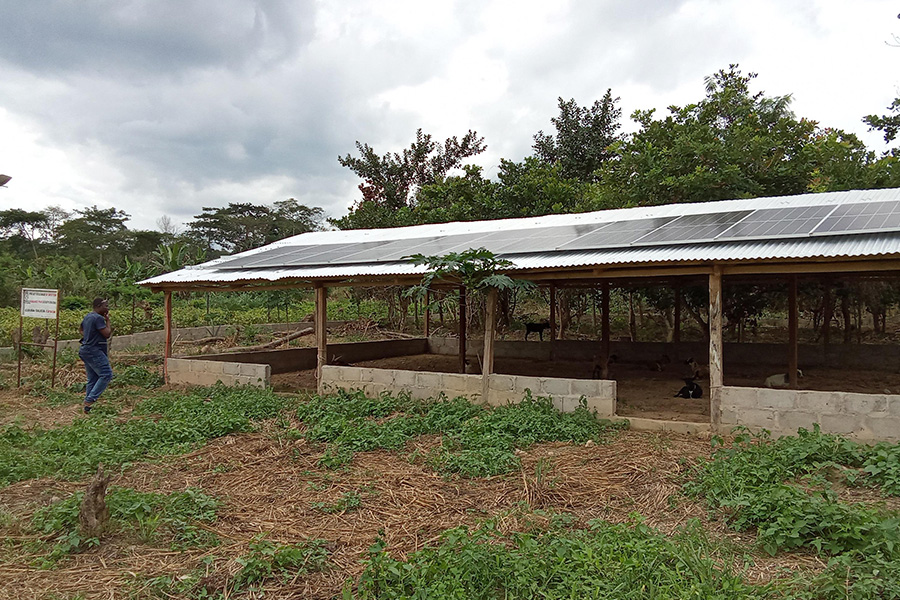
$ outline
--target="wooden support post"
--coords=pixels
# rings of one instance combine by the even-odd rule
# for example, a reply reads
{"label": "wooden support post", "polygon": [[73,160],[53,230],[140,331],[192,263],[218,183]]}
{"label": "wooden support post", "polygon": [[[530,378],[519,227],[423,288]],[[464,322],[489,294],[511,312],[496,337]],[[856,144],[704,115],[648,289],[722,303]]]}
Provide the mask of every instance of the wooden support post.
{"label": "wooden support post", "polygon": [[798,323],[797,288],[797,275],[790,275],[788,282],[788,326],[789,330],[788,367],[788,375],[789,387],[796,390],[798,383]]}
{"label": "wooden support post", "polygon": [[601,296],[601,310],[602,314],[601,333],[601,379],[608,379],[608,368],[610,353],[610,293],[609,282],[605,281],[602,283]]}
{"label": "wooden support post", "polygon": [[323,391],[322,386],[322,369],[327,363],[327,288],[320,284],[315,285],[315,318],[314,322],[317,347],[317,363],[316,374],[317,388],[320,393]]}
{"label": "wooden support post", "polygon": [[556,287],[554,283],[551,283],[549,290],[549,298],[550,304],[549,317],[550,349],[550,361],[555,360],[557,335],[556,333],[557,293]]}
{"label": "wooden support post", "polygon": [[828,366],[828,350],[830,342],[830,326],[833,315],[833,299],[831,294],[832,282],[830,278],[824,278],[824,298],[822,331],[823,345],[823,356],[825,365]]}
{"label": "wooden support post", "polygon": [[466,323],[467,319],[466,310],[466,291],[465,286],[460,286],[459,291],[459,305],[458,309],[459,319],[459,345],[458,349],[459,363],[459,373],[466,373]]}
{"label": "wooden support post", "polygon": [[722,267],[716,264],[709,276],[709,365],[710,387],[710,407],[711,425],[714,432],[718,434],[721,424],[721,399],[723,383],[723,360],[722,317],[723,299],[722,288]]}
{"label": "wooden support post", "polygon": [[173,334],[172,319],[172,291],[164,291],[164,328],[165,338],[163,371],[164,375],[164,381],[168,384],[168,378],[167,361],[172,355],[172,338]]}
{"label": "wooden support post", "polygon": [[426,339],[430,337],[430,311],[431,295],[430,291],[426,291],[425,300],[424,314],[424,318],[423,335]]}
{"label": "wooden support post", "polygon": [[680,285],[676,285],[674,291],[674,304],[673,327],[673,343],[679,344],[681,340],[681,323],[682,301],[682,291]]}
{"label": "wooden support post", "polygon": [[493,372],[496,311],[498,292],[496,288],[490,288],[486,298],[485,321],[484,349],[482,369],[482,381],[483,385],[482,396],[482,401],[488,401],[490,380],[490,376]]}

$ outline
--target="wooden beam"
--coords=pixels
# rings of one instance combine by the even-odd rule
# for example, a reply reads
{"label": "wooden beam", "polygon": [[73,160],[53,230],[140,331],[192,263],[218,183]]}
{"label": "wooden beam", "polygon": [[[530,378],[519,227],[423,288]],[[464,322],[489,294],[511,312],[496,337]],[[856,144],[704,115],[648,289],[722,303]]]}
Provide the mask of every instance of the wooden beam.
{"label": "wooden beam", "polygon": [[722,270],[721,266],[715,266],[709,277],[709,363],[710,389],[710,407],[711,425],[714,432],[718,433],[721,426],[721,400],[723,381],[723,355],[722,322],[723,295],[722,290]]}
{"label": "wooden beam", "polygon": [[788,277],[788,327],[789,331],[788,354],[788,375],[789,387],[796,390],[798,383],[798,299],[798,287],[796,274]]}
{"label": "wooden beam", "polygon": [[466,322],[467,318],[466,311],[466,290],[465,286],[459,286],[459,305],[458,309],[459,319],[459,344],[458,348],[459,368],[459,373],[465,373],[466,353]]}
{"label": "wooden beam", "polygon": [[610,353],[610,289],[609,282],[603,281],[601,291],[601,311],[602,315],[601,334],[601,379],[608,379],[608,368]]}
{"label": "wooden beam", "polygon": [[782,274],[843,273],[856,273],[894,271],[900,270],[900,259],[834,261],[833,259],[816,259],[808,262],[792,262],[724,265],[723,270],[723,275],[757,274]]}
{"label": "wooden beam", "polygon": [[172,355],[172,336],[173,332],[172,321],[172,291],[166,291],[164,295],[164,331],[165,335],[164,356],[164,381],[168,383],[167,361]]}
{"label": "wooden beam", "polygon": [[327,288],[323,285],[315,287],[315,309],[314,320],[317,349],[317,359],[316,378],[318,391],[322,393],[322,369],[327,363],[327,334],[326,330],[327,322]]}
{"label": "wooden beam", "polygon": [[490,288],[486,298],[485,321],[484,348],[482,371],[482,401],[487,403],[489,394],[490,376],[493,372],[494,366],[494,345],[496,318],[496,309],[498,293],[497,288]]}

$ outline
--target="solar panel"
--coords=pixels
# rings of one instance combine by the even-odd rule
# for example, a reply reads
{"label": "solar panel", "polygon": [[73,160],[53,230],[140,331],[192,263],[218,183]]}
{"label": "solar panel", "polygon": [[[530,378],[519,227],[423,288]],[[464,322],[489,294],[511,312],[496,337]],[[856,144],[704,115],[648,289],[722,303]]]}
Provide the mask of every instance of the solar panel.
{"label": "solar panel", "polygon": [[231,269],[239,269],[247,267],[255,263],[282,256],[303,250],[307,250],[320,248],[321,246],[309,245],[303,246],[285,246],[262,251],[248,256],[240,256],[230,260],[220,263],[216,268]]}
{"label": "solar panel", "polygon": [[812,233],[817,235],[857,233],[900,229],[900,202],[894,201],[887,202],[874,202],[850,204],[837,207]]}
{"label": "solar panel", "polygon": [[560,246],[574,241],[583,236],[600,228],[604,224],[577,224],[563,226],[536,228],[497,232],[481,241],[482,245],[494,253],[503,255],[552,251]]}
{"label": "solar panel", "polygon": [[706,240],[712,240],[752,213],[750,210],[719,213],[713,213],[689,215],[684,215],[636,240],[633,245],[646,245],[662,243],[693,243]]}
{"label": "solar panel", "polygon": [[555,250],[568,251],[587,250],[605,248],[627,246],[638,239],[674,220],[676,217],[660,217],[662,218],[643,219],[605,223],[595,230],[572,241],[556,246]]}
{"label": "solar panel", "polygon": [[757,210],[718,236],[716,240],[744,238],[761,238],[794,237],[805,236],[811,233],[818,224],[834,210],[834,206],[811,206],[807,207],[765,209]]}

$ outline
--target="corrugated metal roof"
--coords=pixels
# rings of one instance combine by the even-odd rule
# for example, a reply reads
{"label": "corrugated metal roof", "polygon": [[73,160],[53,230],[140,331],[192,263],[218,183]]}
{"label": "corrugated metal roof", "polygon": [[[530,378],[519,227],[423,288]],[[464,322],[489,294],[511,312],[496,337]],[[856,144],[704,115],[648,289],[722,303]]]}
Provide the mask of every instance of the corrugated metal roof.
{"label": "corrugated metal roof", "polygon": [[[218,266],[239,256],[244,257],[282,246],[387,241],[485,232],[525,230],[532,228],[600,223],[685,215],[804,206],[837,205],[881,201],[900,201],[900,189],[862,190],[689,204],[677,204],[520,219],[451,223],[387,229],[315,232],[295,236],[237,255],[225,257],[142,281],[143,285],[225,284],[235,282],[331,279],[414,275],[426,272],[424,267],[405,262],[390,262],[253,269],[223,269]],[[900,231],[867,234],[852,234],[816,237],[626,247],[568,252],[559,251],[505,256],[513,262],[515,271],[650,264],[730,261],[827,259],[841,257],[854,258],[900,255]]]}

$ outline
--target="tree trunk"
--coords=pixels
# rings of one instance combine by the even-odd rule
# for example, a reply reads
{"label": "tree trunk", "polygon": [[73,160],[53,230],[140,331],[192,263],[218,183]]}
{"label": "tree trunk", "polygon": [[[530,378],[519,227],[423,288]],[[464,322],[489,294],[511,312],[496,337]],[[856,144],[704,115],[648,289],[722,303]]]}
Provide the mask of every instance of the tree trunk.
{"label": "tree trunk", "polygon": [[94,477],[88,484],[79,512],[79,518],[80,532],[83,538],[100,538],[109,521],[110,515],[105,500],[107,489],[111,479],[112,475],[104,475],[101,463]]}
{"label": "tree trunk", "polygon": [[852,330],[849,296],[844,294],[841,298],[841,308],[844,332],[843,341],[844,344],[850,344],[852,341]]}
{"label": "tree trunk", "polygon": [[634,303],[634,295],[633,291],[629,291],[629,329],[632,343],[637,341],[637,331],[635,310]]}

